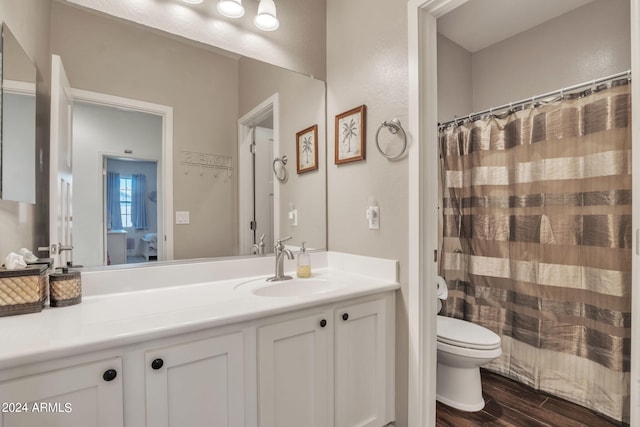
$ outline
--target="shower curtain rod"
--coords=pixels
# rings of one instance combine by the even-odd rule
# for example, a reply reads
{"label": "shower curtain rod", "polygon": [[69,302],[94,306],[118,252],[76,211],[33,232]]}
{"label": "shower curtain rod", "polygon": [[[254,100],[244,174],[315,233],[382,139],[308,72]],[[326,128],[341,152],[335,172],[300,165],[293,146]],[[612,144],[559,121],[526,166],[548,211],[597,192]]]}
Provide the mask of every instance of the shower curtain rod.
{"label": "shower curtain rod", "polygon": [[438,123],[438,129],[442,129],[454,124],[470,120],[474,118],[476,119],[484,115],[488,114],[492,115],[507,109],[511,110],[511,109],[533,103],[556,95],[563,95],[584,87],[597,85],[606,82],[612,81],[626,76],[630,82],[631,78],[631,69],[623,72],[618,73],[605,77],[581,83],[532,97],[509,103],[463,116],[455,118],[446,122]]}

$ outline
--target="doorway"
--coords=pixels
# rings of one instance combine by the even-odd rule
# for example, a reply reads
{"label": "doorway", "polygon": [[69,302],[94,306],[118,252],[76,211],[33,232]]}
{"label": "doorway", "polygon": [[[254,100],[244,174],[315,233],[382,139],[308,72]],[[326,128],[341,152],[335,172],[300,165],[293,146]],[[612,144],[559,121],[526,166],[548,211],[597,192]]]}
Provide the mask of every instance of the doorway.
{"label": "doorway", "polygon": [[[145,203],[155,218],[154,229],[128,238],[121,236],[124,255],[119,258],[120,262],[126,262],[127,246],[130,255],[149,256],[149,260],[169,260],[173,258],[173,245],[172,210],[173,198],[172,187],[172,111],[171,107],[81,90],[73,90],[75,102],[73,128],[74,147],[73,151],[75,183],[74,198],[75,262],[87,266],[115,264],[107,255],[108,238],[107,231],[108,225],[105,214],[106,176],[106,158],[126,160],[133,165],[143,165],[137,161],[151,162],[146,169],[153,169],[153,188],[146,188]],[[141,238],[146,234],[148,239],[155,242],[155,253],[143,251]],[[141,226],[138,231],[142,232],[145,226]]]}
{"label": "doorway", "polygon": [[257,253],[256,245],[260,245],[262,239],[265,254],[273,252],[275,239],[279,234],[279,186],[274,182],[273,161],[278,155],[279,116],[278,94],[274,94],[238,120],[239,198],[239,221],[240,255],[246,255]]}
{"label": "doorway", "polygon": [[[410,425],[418,427],[433,425],[435,419],[436,309],[435,286],[430,286],[438,271],[432,252],[437,249],[438,194],[437,189],[437,168],[435,162],[438,158],[437,145],[429,142],[437,140],[437,69],[436,22],[437,18],[465,3],[467,0],[410,0],[409,5],[409,123],[410,133],[420,142],[411,146],[410,163],[410,229],[420,230],[410,240],[410,281],[411,305],[409,309],[410,338],[409,373],[410,382],[409,411]],[[631,32],[632,74],[640,73],[640,56],[638,48],[640,29],[640,0],[631,0]],[[638,417],[638,368],[637,363],[631,363],[631,425]],[[632,362],[640,348],[639,328],[632,328]],[[637,287],[638,251],[634,251],[632,265],[633,270],[632,287]],[[633,203],[633,229],[637,231],[640,215],[640,205]],[[633,292],[632,312],[638,313],[640,309],[640,299],[637,292]],[[632,89],[632,98],[637,100],[640,96],[640,86],[634,85]],[[638,169],[640,156],[634,151],[632,161],[634,169]],[[632,122],[637,124],[640,120],[640,111],[634,108]],[[633,140],[640,138],[640,129],[634,124]],[[639,187],[634,185],[633,192],[635,196]]]}
{"label": "doorway", "polygon": [[157,234],[158,224],[157,193],[157,176],[158,162],[138,159],[104,156],[103,161],[103,189],[104,240],[107,248],[103,252],[103,258],[106,265],[127,264],[156,261],[162,254],[158,252]]}

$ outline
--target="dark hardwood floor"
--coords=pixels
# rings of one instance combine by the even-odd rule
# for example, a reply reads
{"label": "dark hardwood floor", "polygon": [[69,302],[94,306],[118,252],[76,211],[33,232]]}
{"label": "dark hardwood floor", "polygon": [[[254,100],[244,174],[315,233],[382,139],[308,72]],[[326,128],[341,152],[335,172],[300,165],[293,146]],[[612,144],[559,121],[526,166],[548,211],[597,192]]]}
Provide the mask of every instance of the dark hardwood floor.
{"label": "dark hardwood floor", "polygon": [[437,402],[437,417],[436,426],[443,427],[447,426],[456,427],[497,426],[526,427],[550,426],[555,427],[595,427],[628,426],[628,424],[617,422],[588,409],[529,387],[485,370],[481,370],[483,385],[483,393],[486,404],[482,411],[471,413],[457,410]]}

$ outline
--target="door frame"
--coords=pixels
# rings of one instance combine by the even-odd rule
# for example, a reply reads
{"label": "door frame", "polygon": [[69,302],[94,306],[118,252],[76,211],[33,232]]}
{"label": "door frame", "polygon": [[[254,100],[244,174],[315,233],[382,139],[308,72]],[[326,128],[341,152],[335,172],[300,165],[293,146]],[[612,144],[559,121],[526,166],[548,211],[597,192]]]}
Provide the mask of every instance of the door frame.
{"label": "door frame", "polygon": [[[251,253],[250,235],[248,225],[252,219],[252,173],[250,144],[247,140],[251,130],[269,114],[273,114],[273,135],[274,145],[273,149],[274,157],[279,157],[280,124],[279,113],[279,94],[275,93],[260,103],[238,120],[238,181],[239,219],[238,223],[239,249],[241,255],[247,255]],[[274,235],[274,243],[280,234],[280,187],[274,179],[273,199]]]}
{"label": "door frame", "polygon": [[[157,206],[162,208],[158,208],[158,236],[165,236],[157,240],[162,260],[174,260],[173,217],[173,108],[169,106],[95,92],[72,88],[72,93],[75,101],[157,115],[162,118],[162,159],[150,159],[158,162],[158,184],[157,188],[158,200]],[[128,157],[123,153],[101,153],[100,157],[107,155],[111,157]],[[106,249],[106,238],[103,243]],[[98,172],[102,175],[102,169]]]}
{"label": "door frame", "polygon": [[[61,59],[58,55],[51,55],[50,125],[49,168],[49,233],[48,237],[49,243],[48,249],[49,255],[54,261],[54,267],[61,266],[72,260],[69,250],[61,253],[61,246],[72,245],[72,183],[73,179],[72,170],[72,125],[73,97],[72,90]],[[65,130],[69,134],[65,137],[61,138],[61,133]],[[65,105],[61,105],[64,96]],[[60,165],[65,166],[62,172]],[[62,186],[60,181],[67,184]]]}
{"label": "door frame", "polygon": [[[409,155],[409,229],[415,231],[409,234],[409,388],[409,427],[435,426],[436,339],[437,299],[435,286],[430,286],[438,273],[433,253],[437,250],[438,209],[439,201],[437,190],[437,129],[437,18],[464,4],[468,0],[408,0],[409,132],[418,143],[411,145]],[[633,236],[632,275],[631,384],[631,426],[640,420],[639,406],[640,392],[640,340],[640,288],[638,284],[638,273],[640,266],[640,201],[640,175],[634,175],[632,189],[633,204],[632,211]],[[640,0],[630,0],[631,40],[631,70],[634,77],[640,75]],[[632,141],[640,142],[640,108],[632,108]],[[632,84],[632,105],[640,105],[640,84]],[[633,150],[632,155],[632,169],[640,172],[640,150]]]}

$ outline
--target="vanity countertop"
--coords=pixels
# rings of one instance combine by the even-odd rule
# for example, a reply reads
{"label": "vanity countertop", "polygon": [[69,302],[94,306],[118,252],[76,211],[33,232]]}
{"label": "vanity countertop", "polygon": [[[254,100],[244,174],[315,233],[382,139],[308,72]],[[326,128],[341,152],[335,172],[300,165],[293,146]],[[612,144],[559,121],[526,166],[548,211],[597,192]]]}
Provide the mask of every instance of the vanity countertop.
{"label": "vanity countertop", "polygon": [[[366,265],[376,259],[362,257],[361,268],[345,269],[345,258],[351,262],[353,255],[334,254],[324,258],[334,261],[314,270],[312,279],[299,279],[295,285],[305,286],[305,280],[330,283],[339,285],[326,292],[294,296],[260,296],[252,292],[268,275],[261,274],[249,277],[234,277],[218,280],[121,291],[95,293],[84,296],[81,304],[58,308],[45,307],[42,312],[0,318],[0,369],[119,346],[241,322],[281,313],[392,290],[400,288],[395,277],[396,261],[382,260],[387,266],[383,274],[377,274],[381,270],[367,270]],[[145,270],[134,270],[129,273],[133,280]],[[91,273],[86,274],[91,286]],[[153,276],[153,269],[144,276]],[[244,271],[255,272],[250,267]],[[252,260],[246,260],[249,266]]]}

